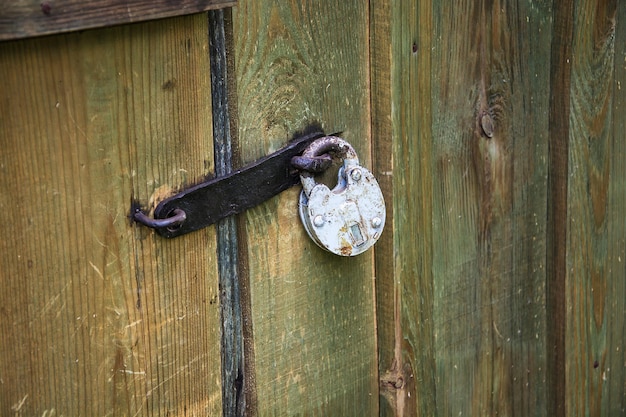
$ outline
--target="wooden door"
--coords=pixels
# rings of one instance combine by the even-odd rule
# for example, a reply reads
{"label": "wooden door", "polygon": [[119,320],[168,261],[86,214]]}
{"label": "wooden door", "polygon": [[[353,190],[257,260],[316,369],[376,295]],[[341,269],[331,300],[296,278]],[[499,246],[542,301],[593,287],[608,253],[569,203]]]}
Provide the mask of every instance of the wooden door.
{"label": "wooden door", "polygon": [[[230,9],[206,12],[232,2],[96,2],[88,9],[79,1],[47,2],[20,0],[0,11],[0,206],[5,218],[0,260],[0,415],[46,416],[91,415],[331,416],[566,415],[622,415],[626,401],[624,336],[626,285],[626,166],[623,161],[626,10],[615,1],[434,1],[240,0]],[[128,219],[134,203],[152,210],[160,200],[211,175],[219,175],[271,153],[313,122],[330,132],[341,132],[381,183],[387,204],[387,228],[373,250],[353,258],[341,258],[320,250],[306,235],[297,214],[298,186],[249,211],[192,234],[168,240]]]}
{"label": "wooden door", "polygon": [[[293,189],[232,221],[170,241],[129,220],[130,206],[138,203],[149,209],[165,197],[218,171],[214,165],[209,31],[215,31],[205,13],[184,17],[5,42],[0,45],[2,90],[2,209],[15,212],[2,243],[2,328],[0,409],[3,415],[207,415],[260,414],[377,414],[378,388],[374,297],[373,252],[352,260],[321,252],[302,230],[297,213],[298,189]],[[227,59],[235,65],[227,72],[233,134],[234,164],[251,162],[283,145],[298,131],[317,120],[329,132],[341,131],[357,149],[364,164],[371,166],[368,66],[368,13],[360,4],[337,4],[333,14],[294,2],[293,7],[249,2],[226,14]],[[22,15],[31,5],[24,2],[5,12],[6,37],[24,37],[95,26],[71,27],[76,10],[52,3],[36,6],[37,16]],[[329,31],[328,27],[339,27],[350,16],[350,31]],[[108,14],[128,18],[123,9]],[[62,20],[58,27],[44,19]],[[82,16],[89,22],[100,15]],[[245,363],[236,359],[245,351]]]}
{"label": "wooden door", "polygon": [[[249,295],[249,314],[244,313],[244,319],[250,327],[246,363],[254,376],[254,394],[252,407],[260,415],[376,415],[378,407],[377,343],[375,326],[374,265],[373,251],[354,258],[343,258],[321,251],[304,232],[297,214],[298,189],[294,188],[261,206],[246,213],[240,221],[240,277],[249,287],[244,289]],[[280,147],[290,135],[313,121],[319,121],[326,132],[338,132],[355,147],[363,164],[372,167],[370,130],[369,49],[369,9],[359,2],[240,2],[233,12],[233,43],[237,105],[238,141],[242,162],[252,161]]]}
{"label": "wooden door", "polygon": [[209,229],[184,240],[161,240],[148,230],[133,226],[128,217],[131,200],[151,201],[210,172],[213,160],[209,63],[207,57],[206,16],[196,16],[3,43],[0,47],[2,166],[1,209],[15,213],[2,240],[2,326],[0,414],[33,416],[112,415],[217,414],[221,413],[219,315],[215,229]]}
{"label": "wooden door", "polygon": [[371,24],[372,135],[378,176],[387,180],[387,199],[391,198],[393,230],[376,249],[377,308],[381,385],[382,415],[495,415],[598,416],[623,414],[626,397],[624,345],[626,270],[623,263],[626,231],[624,222],[626,171],[624,165],[624,89],[626,42],[626,9],[615,1],[475,1],[447,2],[422,0],[413,2],[370,2]]}

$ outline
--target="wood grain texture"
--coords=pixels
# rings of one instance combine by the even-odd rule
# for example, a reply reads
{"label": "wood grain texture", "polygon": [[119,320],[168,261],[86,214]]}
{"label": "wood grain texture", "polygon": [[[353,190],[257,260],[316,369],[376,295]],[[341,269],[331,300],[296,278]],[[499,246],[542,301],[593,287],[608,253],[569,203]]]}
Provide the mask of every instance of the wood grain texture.
{"label": "wood grain texture", "polygon": [[215,229],[208,229],[177,240],[164,240],[148,229],[131,224],[127,217],[132,199],[152,204],[171,188],[195,181],[212,171],[211,107],[206,15],[75,34],[0,44],[0,138],[3,146],[0,155],[0,206],[5,213],[14,213],[0,244],[0,282],[4,291],[0,296],[0,415],[117,415],[221,415],[219,320]]}
{"label": "wood grain texture", "polygon": [[[623,26],[618,32],[618,1],[574,1],[571,67],[571,81],[567,191],[566,291],[567,323],[565,337],[566,362],[565,367],[565,414],[569,416],[594,416],[617,415],[625,413],[626,397],[624,381],[624,304],[626,297],[625,243],[626,229],[624,214],[626,199],[626,170],[624,166],[624,114],[622,85],[624,81],[625,31]],[[626,18],[622,9],[620,18]]]}
{"label": "wood grain texture", "polygon": [[546,224],[548,100],[551,27],[550,2],[504,1],[468,1],[453,8],[434,3],[435,32],[432,50],[433,217],[434,320],[437,373],[437,410],[443,415],[544,415],[546,408],[545,230]]}
{"label": "wood grain texture", "polygon": [[548,388],[547,392],[548,414],[555,417],[567,416],[565,407],[566,387],[566,375],[565,366],[567,353],[565,349],[566,317],[567,313],[566,298],[566,269],[567,245],[563,243],[567,238],[567,191],[570,112],[571,54],[573,31],[573,0],[554,2],[553,17],[553,32],[550,73],[549,142],[548,187],[546,241],[546,269],[547,273],[546,286],[546,312],[548,320],[547,333],[547,376]]}
{"label": "wood grain texture", "polygon": [[0,9],[0,40],[16,39],[88,29],[99,28],[128,23],[139,22],[177,16],[188,15],[218,8],[228,7],[235,4],[237,0],[149,0],[98,0],[86,2],[79,0],[65,0],[61,1],[47,0],[15,0],[3,3]]}
{"label": "wood grain texture", "polygon": [[606,287],[605,315],[606,319],[606,344],[603,374],[602,397],[600,415],[624,413],[626,409],[626,353],[623,347],[626,343],[626,316],[625,312],[626,294],[626,219],[624,215],[626,204],[626,146],[623,133],[626,132],[626,9],[616,4],[614,9],[615,17],[612,22],[614,26],[614,75],[609,88],[612,94],[612,115],[610,125],[610,150],[606,154],[611,160],[611,167],[607,216],[611,223],[607,225],[608,238],[607,259],[608,281]]}
{"label": "wood grain texture", "polygon": [[[354,258],[342,258],[322,251],[306,235],[297,214],[298,189],[292,189],[246,213],[246,245],[253,326],[258,415],[374,416],[378,414],[377,375],[374,301],[373,253],[369,252]],[[364,166],[371,167],[369,132],[368,9],[356,1],[258,1],[242,1],[233,9],[239,113],[239,140],[243,162],[248,162],[279,148],[296,131],[316,120],[329,132],[342,131],[345,138],[354,145]]]}
{"label": "wood grain texture", "polygon": [[[392,131],[392,145],[376,144],[379,175],[389,171],[393,177],[384,185],[393,192],[393,238],[383,241],[390,256],[377,258],[377,271],[389,271],[378,276],[377,294],[381,384],[391,406],[383,409],[385,415],[542,415],[546,414],[546,337],[545,288],[548,101],[551,24],[551,8],[548,2],[502,1],[465,1],[450,7],[440,2],[418,2],[414,5],[393,4],[383,17],[373,10],[373,28],[386,29],[376,19],[392,18],[387,28],[390,51],[375,41],[372,54],[372,91],[377,91],[377,82],[389,83],[392,96],[372,95],[373,131]],[[404,377],[397,390],[387,386],[399,376]],[[376,54],[387,60],[388,74]]]}
{"label": "wood grain texture", "polygon": [[436,415],[436,397],[433,314],[432,228],[432,171],[430,162],[433,150],[430,97],[431,93],[431,57],[428,46],[432,43],[433,21],[431,4],[427,2],[399,2],[377,1],[371,4],[371,36],[372,130],[376,175],[387,197],[388,209],[387,231],[376,246],[376,278],[381,404],[381,415],[399,416]]}

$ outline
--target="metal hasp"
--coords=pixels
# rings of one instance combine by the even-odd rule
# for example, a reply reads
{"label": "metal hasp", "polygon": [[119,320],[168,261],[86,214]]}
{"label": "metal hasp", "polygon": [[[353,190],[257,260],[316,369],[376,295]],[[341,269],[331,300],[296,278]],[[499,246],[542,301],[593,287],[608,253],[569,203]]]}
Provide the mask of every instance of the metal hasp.
{"label": "metal hasp", "polygon": [[306,162],[331,151],[343,156],[343,164],[338,171],[338,184],[331,190],[324,184],[316,183],[314,173],[301,170],[301,180],[303,189],[300,195],[299,212],[306,231],[316,244],[326,250],[341,256],[354,256],[362,253],[375,244],[382,232],[385,223],[386,211],[382,192],[372,173],[360,165],[356,152],[349,143],[339,137],[329,136],[314,141],[304,152],[302,157],[294,158],[293,164],[299,167],[307,164]]}
{"label": "metal hasp", "polygon": [[299,172],[291,166],[291,159],[299,155],[315,140],[324,136],[324,132],[316,132],[299,137],[291,141],[283,148],[243,168],[237,170],[228,175],[208,180],[181,192],[159,203],[154,212],[154,219],[150,218],[138,208],[133,208],[131,216],[137,222],[153,228],[161,235],[168,238],[179,236],[211,225],[224,218],[240,213],[265,201],[300,182]]}

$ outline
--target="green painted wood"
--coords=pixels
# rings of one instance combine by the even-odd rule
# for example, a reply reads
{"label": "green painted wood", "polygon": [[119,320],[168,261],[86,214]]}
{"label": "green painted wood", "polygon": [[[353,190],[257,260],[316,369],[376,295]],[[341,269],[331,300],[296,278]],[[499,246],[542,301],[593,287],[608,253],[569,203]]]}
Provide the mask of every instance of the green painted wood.
{"label": "green painted wood", "polygon": [[[611,158],[611,168],[607,214],[607,269],[608,273],[605,297],[605,318],[606,338],[604,354],[604,365],[598,360],[599,367],[593,369],[602,371],[601,404],[600,415],[624,413],[626,409],[626,387],[622,381],[626,381],[626,353],[623,347],[626,343],[626,316],[625,312],[626,294],[626,236],[626,173],[626,144],[623,139],[626,131],[626,8],[616,4],[603,13],[613,25],[615,39],[612,41],[615,49],[613,59],[614,74],[609,89],[612,93],[612,115],[608,130],[610,131],[609,147],[606,151],[607,158]],[[612,36],[609,31],[608,39]]]}
{"label": "green painted wood", "polygon": [[221,415],[219,312],[215,231],[211,228],[178,240],[165,240],[148,229],[130,224],[128,217],[132,199],[151,205],[173,188],[196,181],[211,171],[213,158],[207,26],[206,15],[0,44],[0,143],[0,208],[11,215],[0,244],[0,415],[41,416]]}
{"label": "green painted wood", "polygon": [[431,45],[433,28],[432,5],[427,2],[398,2],[378,1],[372,3],[370,14],[371,18],[372,130],[376,175],[387,196],[388,218],[387,229],[376,249],[376,278],[381,404],[381,414],[390,416],[435,415],[435,370],[433,314],[432,229],[432,171],[429,160],[433,148],[430,100],[431,90],[431,56],[427,45]]}
{"label": "green painted wood", "polygon": [[565,372],[565,416],[602,416],[623,414],[626,404],[626,393],[624,389],[624,335],[625,323],[624,304],[626,297],[626,227],[624,213],[626,205],[626,178],[624,134],[624,95],[621,84],[625,81],[624,58],[626,51],[626,14],[616,1],[582,1],[576,1],[571,15],[573,32],[569,113],[569,143],[567,187],[567,214],[566,247],[565,296],[567,312],[564,348],[566,353]]}
{"label": "green painted wood", "polygon": [[377,256],[377,304],[382,393],[389,405],[381,406],[384,415],[546,415],[547,320],[545,307],[548,110],[550,85],[551,5],[547,2],[504,1],[494,2],[463,1],[451,7],[439,2],[395,3],[378,2],[389,11],[372,10],[374,33],[380,29],[390,42],[375,40],[372,50],[372,92],[389,87],[391,93],[373,95],[373,132],[392,131],[392,145],[375,145],[379,174],[392,173],[384,185],[393,195],[393,237],[382,242],[388,255]]}
{"label": "green painted wood", "polygon": [[[252,326],[254,355],[249,370],[255,372],[258,415],[297,415],[372,416],[378,414],[378,389],[374,299],[373,252],[354,258],[342,258],[322,251],[306,235],[297,214],[298,188],[289,191],[246,213],[244,250],[247,254],[246,270],[251,300],[251,314],[245,325]],[[326,0],[314,2],[257,0],[239,2],[233,12],[238,96],[237,100],[240,151],[244,164],[279,148],[298,130],[317,119],[328,132],[343,131],[343,136],[354,145],[363,164],[371,167],[370,144],[368,10],[362,3]]]}
{"label": "green painted wood", "polygon": [[549,144],[548,187],[546,241],[546,268],[547,272],[546,287],[546,313],[549,320],[547,328],[547,381],[549,388],[547,392],[548,407],[547,414],[557,417],[565,417],[566,375],[565,366],[567,353],[565,347],[566,317],[567,313],[566,292],[566,267],[567,247],[565,243],[567,234],[567,192],[570,104],[571,65],[573,28],[573,0],[554,2],[552,52],[550,70]]}
{"label": "green painted wood", "polygon": [[[435,1],[403,2],[372,0],[368,9],[358,2],[249,1],[233,9],[233,57],[236,62],[231,130],[241,144],[234,157],[247,163],[280,147],[296,131],[317,120],[329,131],[342,131],[380,181],[387,199],[388,227],[373,252],[348,260],[322,252],[305,235],[298,218],[296,188],[239,217],[237,257],[243,321],[246,415],[554,415],[620,415],[625,407],[624,304],[626,297],[626,187],[624,94],[626,41],[626,12],[616,1],[462,1],[452,8]],[[133,198],[150,205],[213,171],[206,15],[111,29],[0,44],[0,142],[0,209],[13,214],[0,244],[0,396],[1,415],[221,415],[218,290],[215,228],[169,241],[128,223],[127,214]]]}
{"label": "green painted wood", "polygon": [[439,4],[434,6],[435,30],[433,49],[433,139],[433,222],[434,320],[437,369],[437,409],[443,415],[544,415],[546,408],[546,327],[549,320],[545,314],[546,243],[547,147],[549,91],[549,65],[551,37],[551,11],[549,2],[506,1],[490,2],[468,2],[451,9]]}

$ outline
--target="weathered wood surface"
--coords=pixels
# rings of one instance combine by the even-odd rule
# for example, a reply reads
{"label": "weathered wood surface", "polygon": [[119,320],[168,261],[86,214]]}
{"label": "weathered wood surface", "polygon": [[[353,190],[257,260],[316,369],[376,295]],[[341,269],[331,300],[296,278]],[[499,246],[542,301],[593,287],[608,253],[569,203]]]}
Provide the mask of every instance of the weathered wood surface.
{"label": "weathered wood surface", "polygon": [[567,307],[566,300],[566,271],[567,245],[565,244],[567,235],[567,193],[570,97],[572,44],[573,28],[573,0],[565,0],[553,4],[553,41],[550,66],[549,146],[546,254],[546,314],[549,321],[547,328],[547,383],[550,388],[547,393],[548,415],[559,417],[565,416],[566,375],[565,366],[566,358],[565,341]]}
{"label": "weathered wood surface", "polygon": [[165,186],[175,187],[197,180],[212,171],[211,105],[206,15],[0,44],[0,174],[0,209],[9,216],[0,245],[0,415],[50,416],[221,415],[219,320],[215,233],[213,227],[176,240],[162,239],[146,228],[131,225],[127,217],[132,198],[146,204],[169,192]]}
{"label": "weathered wood surface", "polygon": [[551,35],[550,3],[544,2],[508,1],[484,2],[480,1],[450,10],[437,4],[433,14],[444,18],[436,22],[433,56],[433,208],[433,259],[435,303],[434,312],[438,407],[442,415],[482,415],[545,414],[546,402],[545,230],[546,222],[548,114],[549,90],[549,66]]}
{"label": "weathered wood surface", "polygon": [[[626,407],[624,336],[626,288],[626,179],[625,148],[626,10],[615,1],[464,1],[449,7],[437,1],[372,1],[368,9],[358,2],[245,0],[232,11],[237,93],[231,98],[240,148],[233,151],[245,164],[278,148],[296,131],[317,119],[328,132],[342,131],[382,184],[389,208],[386,230],[374,251],[348,260],[321,251],[306,235],[297,216],[297,188],[289,191],[237,218],[245,361],[245,383],[246,415],[503,415],[598,416],[623,414]],[[0,415],[221,415],[218,270],[214,227],[169,242],[128,222],[130,200],[155,203],[173,187],[190,183],[212,171],[211,107],[206,15],[0,44],[0,208],[9,217],[0,251]]]}
{"label": "weathered wood surface", "polygon": [[561,243],[566,245],[564,299],[566,307],[565,331],[563,343],[565,354],[564,396],[565,404],[560,415],[575,416],[603,416],[624,414],[626,409],[625,341],[626,261],[626,163],[626,145],[624,141],[626,112],[625,101],[626,11],[615,1],[575,0],[571,12],[565,17],[572,20],[567,26],[571,28],[571,54],[568,58],[571,83],[568,87],[570,100],[566,109],[569,116],[569,129],[564,136],[569,140],[567,158],[567,177],[562,185],[567,191],[567,212],[560,214],[566,218],[565,241]]}
{"label": "weathered wood surface", "polygon": [[[251,300],[251,315],[244,325],[252,326],[254,355],[249,372],[256,373],[256,412],[260,415],[295,415],[372,416],[378,414],[378,394],[374,301],[373,253],[345,259],[325,252],[318,248],[305,233],[297,214],[298,189],[292,189],[246,213],[244,250],[247,254],[247,270]],[[327,132],[344,131],[343,136],[354,145],[363,164],[371,166],[369,131],[368,9],[362,3],[324,0],[316,2],[255,0],[239,2],[233,13],[237,79],[240,151],[244,164],[279,148],[295,132],[315,120],[320,121]]]}
{"label": "weathered wood surface", "polygon": [[[244,366],[243,347],[243,311],[241,301],[238,240],[238,223],[235,215],[219,221],[216,225],[221,316],[222,382],[222,397],[223,415],[233,417],[244,416],[246,411],[246,399],[245,392],[248,388]],[[215,173],[218,178],[233,173],[233,169],[238,163],[234,154],[237,147],[233,140],[231,114],[230,96],[234,87],[234,72],[232,66],[233,57],[232,44],[232,24],[229,13],[219,10],[208,12],[210,61],[211,65],[211,87],[213,122],[213,136],[215,160]]]}
{"label": "weathered wood surface", "polygon": [[[372,10],[372,79],[373,127],[378,174],[393,197],[393,236],[387,236],[377,258],[377,305],[382,394],[388,401],[381,405],[382,415],[546,415],[546,363],[545,262],[549,73],[551,26],[551,10],[548,2],[504,1],[466,1],[450,7],[440,2],[385,2]],[[391,146],[375,137],[390,132]]]}
{"label": "weathered wood surface", "polygon": [[86,2],[82,0],[12,0],[4,1],[0,9],[0,40],[15,39],[110,26],[128,23],[145,21],[192,14],[212,9],[236,5],[236,0],[132,0],[94,0]]}
{"label": "weathered wood surface", "polygon": [[416,415],[432,416],[436,414],[435,399],[435,370],[433,318],[432,223],[432,172],[430,160],[433,151],[430,102],[431,90],[431,71],[430,48],[433,26],[432,7],[429,3],[375,1],[371,8],[371,33],[372,133],[376,175],[387,197],[387,231],[376,246],[376,278],[381,406],[381,415],[411,416]]}

